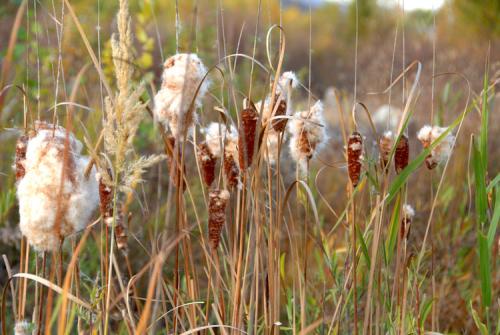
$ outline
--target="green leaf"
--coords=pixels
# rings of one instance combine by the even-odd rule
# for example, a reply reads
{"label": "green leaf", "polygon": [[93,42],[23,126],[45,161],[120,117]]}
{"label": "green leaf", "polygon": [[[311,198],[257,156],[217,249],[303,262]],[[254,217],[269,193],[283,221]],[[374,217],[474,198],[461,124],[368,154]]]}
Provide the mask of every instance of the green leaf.
{"label": "green leaf", "polygon": [[473,140],[472,160],[474,172],[475,186],[476,189],[475,196],[476,214],[479,222],[478,223],[481,230],[484,224],[486,224],[487,218],[487,212],[488,208],[486,188],[485,181],[485,171],[484,166],[482,163],[482,156],[479,148],[476,141]]}
{"label": "green leaf", "polygon": [[482,102],[481,117],[481,121],[480,144],[480,150],[482,158],[483,170],[485,171],[487,170],[488,156],[488,146],[487,148],[488,140],[488,121],[489,117],[488,94],[488,69],[486,69],[484,77],[483,86]]}
{"label": "green leaf", "polygon": [[488,247],[490,250],[493,244],[500,217],[500,188],[496,187],[495,198],[495,204],[492,218],[488,231],[488,236],[487,234],[488,242]]}
{"label": "green leaf", "polygon": [[371,260],[369,256],[368,249],[364,238],[358,226],[356,224],[356,232],[359,240],[361,244],[361,249],[368,267],[369,269],[371,265]]}
{"label": "green leaf", "polygon": [[387,258],[387,264],[389,264],[391,260],[393,251],[396,245],[398,230],[399,232],[400,222],[399,217],[401,205],[401,199],[399,193],[391,217],[391,221],[389,229],[389,233],[388,237],[386,241],[386,246],[385,250]]}
{"label": "green leaf", "polygon": [[478,241],[479,257],[480,275],[482,298],[482,302],[484,307],[489,307],[491,304],[491,291],[492,293],[491,284],[490,257],[490,254],[488,246],[488,241],[485,235],[478,231]]}
{"label": "green leaf", "polygon": [[421,309],[420,316],[420,329],[424,329],[424,325],[427,318],[432,309],[433,301],[431,298],[430,300],[426,301],[422,307]]}

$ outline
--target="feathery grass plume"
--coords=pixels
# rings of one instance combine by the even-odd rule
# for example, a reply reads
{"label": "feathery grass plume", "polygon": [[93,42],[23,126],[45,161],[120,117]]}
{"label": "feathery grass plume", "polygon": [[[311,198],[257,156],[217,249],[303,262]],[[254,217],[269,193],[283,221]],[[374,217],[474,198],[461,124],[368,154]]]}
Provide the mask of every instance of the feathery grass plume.
{"label": "feathery grass plume", "polygon": [[[273,103],[271,105],[271,98],[267,97],[264,102],[261,101],[255,104],[256,110],[260,112],[262,109],[262,123],[266,124],[272,116],[282,116],[289,115],[291,110],[291,105],[290,98],[292,90],[298,86],[299,82],[294,72],[288,71],[282,74],[279,79]],[[285,118],[273,120],[271,123],[273,129],[278,132],[284,131],[288,120]],[[272,81],[271,83],[271,89],[272,87]],[[261,106],[263,102],[264,106]]]}
{"label": "feathery grass plume", "polygon": [[15,165],[14,165],[16,177],[16,181],[18,181],[24,177],[25,173],[24,160],[25,162],[26,157],[27,145],[29,138],[29,137],[25,135],[21,135],[17,141],[16,146]]}
{"label": "feathery grass plume", "polygon": [[[133,50],[128,0],[120,0],[119,4],[120,8],[117,17],[118,37],[114,34],[111,39],[112,53],[118,91],[113,98],[105,97],[106,116],[103,125],[104,145],[105,153],[113,165],[113,178],[103,178],[104,184],[117,192],[131,192],[136,185],[142,181],[141,176],[146,169],[164,159],[164,155],[152,155],[148,157],[142,157],[135,159],[133,144],[139,125],[145,115],[146,104],[140,100],[145,88],[142,84],[135,88],[131,85],[133,70],[131,66],[133,62],[131,51]],[[101,176],[106,177],[109,163],[101,162],[99,166],[101,170]],[[94,159],[99,155],[93,153]]]}
{"label": "feathery grass plume", "polygon": [[408,240],[409,238],[410,231],[410,227],[412,220],[415,215],[415,212],[411,205],[407,204],[404,204],[402,210],[403,208],[403,217],[401,226],[400,231],[400,235],[402,239],[404,239]]}
{"label": "feathery grass plume", "polygon": [[216,250],[220,242],[221,232],[226,220],[225,210],[230,197],[230,193],[226,190],[213,190],[209,192],[209,217],[208,221],[209,235],[209,239],[212,250]]}
{"label": "feathery grass plume", "polygon": [[310,109],[309,111],[301,111],[296,113],[294,118],[291,120],[289,130],[292,136],[289,145],[291,156],[301,167],[303,171],[305,171],[306,163],[309,161],[325,142],[327,137],[325,127],[325,123],[323,114],[324,110],[322,102],[319,99]]}
{"label": "feathery grass plume", "polygon": [[[455,138],[450,132],[431,152],[426,158],[425,162],[428,169],[434,169],[437,165],[446,161],[451,153],[452,148]],[[444,133],[448,129],[444,127],[426,125],[422,128],[421,128],[417,134],[417,137],[421,142],[424,148],[428,148],[432,143]]]}
{"label": "feathery grass plume", "polygon": [[397,173],[398,174],[405,169],[408,164],[409,160],[409,142],[408,137],[403,134],[400,138],[395,150],[394,159],[395,165],[395,169]]}
{"label": "feathery grass plume", "polygon": [[27,335],[31,333],[33,329],[32,325],[27,321],[25,320],[21,320],[23,321],[18,321],[15,323],[14,330],[14,335]]}
{"label": "feathery grass plume", "polygon": [[198,158],[200,163],[203,180],[206,186],[210,187],[215,179],[215,171],[217,159],[211,152],[209,147],[206,142],[204,142],[198,145]]}
{"label": "feathery grass plume", "polygon": [[87,178],[83,175],[90,158],[81,155],[82,145],[72,134],[62,127],[38,121],[35,124],[35,133],[27,142],[26,158],[23,163],[25,174],[18,184],[17,196],[19,201],[20,225],[21,231],[28,239],[30,244],[40,251],[56,250],[62,238],[82,229],[88,224],[92,214],[98,203],[98,186],[95,176],[95,169],[91,170],[92,177]]}
{"label": "feathery grass plume", "polygon": [[379,140],[379,153],[380,165],[382,169],[383,170],[387,172],[388,172],[387,167],[389,163],[389,158],[393,143],[394,139],[394,137],[392,131],[386,131],[383,135]]}
{"label": "feathery grass plume", "polygon": [[[202,81],[207,72],[206,68],[199,57],[195,54],[180,53],[170,57],[165,61],[161,87],[154,99],[155,105],[154,110],[154,114],[158,121],[162,122],[167,129],[169,127],[174,137],[182,139],[185,134],[189,131],[197,120],[195,109],[201,106],[201,102],[209,87],[209,82],[206,80]],[[197,92],[198,86],[201,84],[199,91]],[[193,106],[190,105],[195,98]]]}
{"label": "feathery grass plume", "polygon": [[353,132],[348,139],[347,153],[348,161],[348,173],[353,187],[357,186],[359,182],[361,170],[361,162],[363,147],[363,138],[359,132]]}
{"label": "feathery grass plume", "polygon": [[244,170],[251,166],[253,160],[255,141],[256,130],[258,118],[258,114],[253,105],[250,102],[250,106],[244,109],[241,113],[241,123],[239,129],[238,139],[239,159],[239,164],[241,169]]}

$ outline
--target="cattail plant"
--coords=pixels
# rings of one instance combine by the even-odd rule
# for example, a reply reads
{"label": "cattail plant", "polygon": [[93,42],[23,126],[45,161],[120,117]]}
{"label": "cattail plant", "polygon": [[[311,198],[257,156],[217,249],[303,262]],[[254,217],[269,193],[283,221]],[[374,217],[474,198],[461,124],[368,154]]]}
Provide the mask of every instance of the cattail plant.
{"label": "cattail plant", "polygon": [[[273,103],[271,103],[271,98],[267,97],[264,101],[264,106],[262,106],[262,100],[255,105],[258,112],[259,111],[260,113],[262,108],[262,119],[263,125],[266,125],[273,116],[285,116],[290,114],[291,108],[291,103],[290,98],[292,91],[292,89],[297,87],[299,82],[294,72],[290,71],[282,73],[278,82]],[[287,118],[281,118],[272,121],[271,125],[274,130],[278,132],[283,132],[287,124]]]}
{"label": "cattail plant", "polygon": [[360,177],[362,163],[361,162],[363,147],[363,138],[359,132],[353,132],[348,139],[347,153],[348,163],[348,174],[352,184],[354,188],[358,185]]}
{"label": "cattail plant", "polygon": [[198,157],[201,167],[202,177],[204,182],[207,187],[210,187],[215,179],[215,171],[217,159],[213,154],[210,149],[207,143],[204,142],[198,145]]}
{"label": "cattail plant", "polygon": [[409,238],[410,231],[410,227],[412,220],[415,215],[415,212],[412,206],[408,204],[404,204],[402,210],[403,208],[403,216],[400,233],[401,239],[403,239],[408,240]]}
{"label": "cattail plant", "polygon": [[244,170],[251,166],[253,159],[255,142],[255,138],[258,118],[258,114],[254,107],[251,103],[250,106],[244,109],[241,113],[241,123],[239,129],[238,139],[239,157],[239,164],[241,169]]}
{"label": "cattail plant", "polygon": [[325,129],[325,123],[323,115],[323,105],[321,101],[317,101],[308,111],[297,112],[291,122],[289,130],[292,136],[289,145],[291,156],[302,168],[304,170],[308,162],[325,142],[327,137]]}
{"label": "cattail plant", "polygon": [[176,150],[176,139],[172,136],[168,136],[166,145],[167,151],[167,164],[169,168],[170,174],[170,179],[173,184],[180,187],[182,184],[182,190],[185,191],[186,187],[186,182],[183,177],[185,174],[185,166],[181,167],[181,153],[182,149],[179,145]]}
{"label": "cattail plant", "polygon": [[398,174],[405,169],[408,164],[409,160],[409,141],[407,137],[403,134],[402,134],[396,146],[394,157],[395,167],[395,169]]}
{"label": "cattail plant", "polygon": [[[434,169],[437,165],[442,163],[446,161],[451,153],[451,152],[455,138],[451,133],[448,133],[444,139],[436,146],[426,158],[425,162],[428,169]],[[417,137],[421,142],[424,148],[427,148],[448,129],[444,127],[432,126],[427,125],[421,128],[417,134]]]}
{"label": "cattail plant", "polygon": [[207,72],[206,68],[199,57],[195,54],[189,54],[181,53],[170,57],[165,61],[161,87],[155,97],[154,115],[165,127],[170,129],[175,138],[182,138],[190,130],[197,119],[195,108],[201,107],[201,102],[209,86],[209,82],[203,79]]}
{"label": "cattail plant", "polygon": [[208,221],[209,235],[209,239],[212,250],[216,250],[220,242],[221,232],[226,220],[226,216],[225,212],[227,204],[229,200],[230,196],[229,192],[226,190],[213,190],[209,192],[209,217]]}
{"label": "cattail plant", "polygon": [[15,167],[16,181],[18,181],[24,177],[25,173],[24,160],[25,162],[26,157],[27,145],[29,138],[27,135],[21,135],[17,141],[16,144]]}
{"label": "cattail plant", "polygon": [[14,330],[14,335],[28,335],[31,333],[32,329],[31,325],[28,321],[24,320],[20,321],[18,321],[15,323]]}
{"label": "cattail plant", "polygon": [[267,151],[265,158],[270,164],[275,164],[278,158],[279,150],[279,140],[280,142],[279,133],[272,128],[268,130],[267,135],[266,143]]}
{"label": "cattail plant", "polygon": [[382,169],[386,172],[388,172],[387,168],[389,163],[390,154],[393,144],[394,139],[392,131],[386,131],[379,140],[379,155],[380,165]]}
{"label": "cattail plant", "polygon": [[216,157],[222,159],[223,168],[226,181],[229,187],[233,188],[237,186],[240,187],[240,174],[238,146],[238,132],[234,126],[227,127],[222,124],[213,122],[206,128],[202,130],[205,133],[206,143],[212,154]]}
{"label": "cattail plant", "polygon": [[36,122],[34,135],[26,143],[26,158],[20,163],[24,169],[24,176],[19,180],[17,194],[19,202],[20,222],[21,231],[27,238],[30,244],[40,251],[56,250],[60,244],[61,239],[77,231],[81,230],[88,224],[92,214],[98,203],[98,186],[95,176],[95,169],[90,170],[92,175],[88,178],[83,175],[89,161],[88,157],[81,155],[82,145],[71,133],[62,127],[42,122]]}

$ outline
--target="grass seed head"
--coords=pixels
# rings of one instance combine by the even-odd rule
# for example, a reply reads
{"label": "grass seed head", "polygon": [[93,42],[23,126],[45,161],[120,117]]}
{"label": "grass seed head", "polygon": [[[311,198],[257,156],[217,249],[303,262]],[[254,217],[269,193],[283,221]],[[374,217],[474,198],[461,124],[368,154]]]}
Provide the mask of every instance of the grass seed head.
{"label": "grass seed head", "polygon": [[349,136],[348,141],[347,151],[348,163],[348,171],[349,177],[354,188],[358,185],[360,177],[362,163],[361,165],[361,159],[363,148],[363,140],[361,134],[356,131]]}
{"label": "grass seed head", "polygon": [[226,190],[213,190],[209,192],[209,218],[208,222],[209,232],[209,239],[212,250],[216,250],[220,242],[221,232],[226,220],[226,215],[225,213],[227,204],[229,200],[230,196],[229,192]]}
{"label": "grass seed head", "polygon": [[404,135],[401,135],[401,136],[395,150],[394,160],[395,162],[395,169],[398,174],[408,165],[409,159],[409,142],[408,138]]}
{"label": "grass seed head", "polygon": [[[175,138],[181,138],[190,130],[198,118],[194,110],[201,106],[201,102],[209,87],[209,82],[206,80],[202,81],[207,72],[206,68],[199,57],[195,54],[180,53],[169,58],[165,61],[161,87],[155,97],[154,115],[165,127],[170,129]],[[194,98],[193,108],[190,107]],[[200,88],[197,94],[197,88],[201,84]]]}

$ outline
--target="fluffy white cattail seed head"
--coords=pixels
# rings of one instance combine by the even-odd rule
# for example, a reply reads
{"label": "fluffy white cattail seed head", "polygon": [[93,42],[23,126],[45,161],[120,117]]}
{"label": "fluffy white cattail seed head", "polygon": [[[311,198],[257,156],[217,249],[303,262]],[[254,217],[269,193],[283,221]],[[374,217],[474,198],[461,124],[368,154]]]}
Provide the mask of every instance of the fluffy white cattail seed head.
{"label": "fluffy white cattail seed head", "polygon": [[88,179],[83,175],[89,161],[88,157],[80,155],[82,144],[73,135],[61,127],[37,121],[35,128],[36,134],[28,140],[26,156],[24,164],[25,174],[18,184],[17,196],[19,201],[20,221],[20,228],[22,233],[38,251],[57,250],[61,238],[83,229],[89,222],[91,216],[99,201],[98,184],[95,177],[95,170],[93,169]]}
{"label": "fluffy white cattail seed head", "polygon": [[222,158],[222,150],[224,145],[229,142],[234,142],[236,147],[238,140],[238,132],[236,128],[231,125],[228,129],[224,124],[220,123],[212,122],[205,128],[201,130],[205,135],[206,143],[210,150],[213,155],[218,158]]}
{"label": "fluffy white cattail seed head", "polygon": [[322,101],[318,101],[307,111],[301,111],[296,113],[290,123],[289,130],[291,134],[291,140],[289,146],[291,155],[294,160],[302,166],[304,167],[306,162],[312,158],[313,156],[325,142],[327,138],[325,127],[324,112]]}
{"label": "fluffy white cattail seed head", "polygon": [[268,133],[267,136],[266,142],[267,148],[267,152],[265,153],[265,157],[268,161],[271,164],[275,164],[278,158],[278,154],[279,154],[278,150],[279,142],[279,133],[274,130],[271,128]]}
{"label": "fluffy white cattail seed head", "polygon": [[[182,137],[185,133],[189,131],[197,119],[194,109],[201,106],[201,102],[208,89],[209,85],[208,80],[202,81],[207,72],[206,68],[199,57],[195,54],[177,54],[165,60],[161,88],[155,96],[155,101],[154,114],[158,121],[162,122],[166,128],[170,128],[174,137]],[[195,98],[193,108],[190,108],[193,100]],[[197,94],[197,88],[201,84],[200,88]]]}
{"label": "fluffy white cattail seed head", "polygon": [[31,329],[32,329],[31,325],[28,321],[24,320],[20,321],[17,321],[15,324],[14,331],[14,335],[26,335],[30,334]]}
{"label": "fluffy white cattail seed head", "polygon": [[[255,104],[256,109],[260,114],[262,111],[262,124],[266,124],[269,120],[275,111],[275,116],[290,115],[292,108],[290,98],[292,90],[298,86],[299,82],[294,72],[290,71],[286,71],[280,77],[276,89],[275,98],[275,102],[271,104],[271,97],[268,96],[264,101],[260,101]],[[276,119],[277,122],[281,121],[286,124],[286,120],[280,119]],[[272,89],[273,82],[271,82],[271,87]],[[278,103],[279,107],[276,106]]]}
{"label": "fluffy white cattail seed head", "polygon": [[[450,132],[446,136],[431,152],[429,156],[426,159],[427,168],[431,169],[447,160],[451,153],[455,138]],[[424,148],[428,147],[448,129],[446,127],[442,127],[425,125],[425,126],[421,128],[417,134],[417,137],[421,142]]]}
{"label": "fluffy white cattail seed head", "polygon": [[412,206],[408,204],[404,204],[403,207],[403,213],[404,217],[409,219],[411,220],[415,215],[415,211]]}

